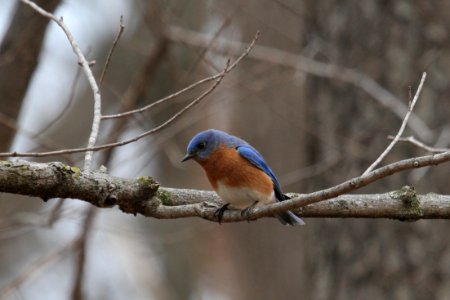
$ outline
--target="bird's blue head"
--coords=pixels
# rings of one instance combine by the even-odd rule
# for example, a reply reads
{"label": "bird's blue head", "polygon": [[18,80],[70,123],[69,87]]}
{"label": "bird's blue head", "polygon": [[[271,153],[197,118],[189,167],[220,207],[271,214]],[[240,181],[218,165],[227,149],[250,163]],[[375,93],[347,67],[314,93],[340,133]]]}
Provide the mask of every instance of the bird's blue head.
{"label": "bird's blue head", "polygon": [[222,146],[231,147],[235,147],[246,142],[236,137],[230,135],[225,132],[219,130],[211,129],[208,130],[204,131],[197,134],[192,138],[188,145],[186,154],[182,161],[183,162],[190,159],[196,159],[200,160],[207,159],[209,155]]}

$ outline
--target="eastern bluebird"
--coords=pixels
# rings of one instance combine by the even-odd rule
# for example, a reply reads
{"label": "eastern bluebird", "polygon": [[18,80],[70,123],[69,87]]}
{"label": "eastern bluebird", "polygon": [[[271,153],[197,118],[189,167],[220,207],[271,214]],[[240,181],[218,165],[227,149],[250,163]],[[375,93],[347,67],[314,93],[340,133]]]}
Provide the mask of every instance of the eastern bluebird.
{"label": "eastern bluebird", "polygon": [[[279,183],[275,175],[266,163],[260,153],[245,141],[237,137],[230,135],[225,132],[213,129],[209,129],[194,136],[188,145],[186,155],[182,161],[193,159],[203,167],[212,186],[217,193],[226,204],[216,211],[220,223],[224,211],[230,206],[237,209],[242,209],[244,214],[248,214],[253,207],[285,200],[290,198],[283,194]],[[303,225],[306,223],[290,211],[275,215],[284,225]]]}

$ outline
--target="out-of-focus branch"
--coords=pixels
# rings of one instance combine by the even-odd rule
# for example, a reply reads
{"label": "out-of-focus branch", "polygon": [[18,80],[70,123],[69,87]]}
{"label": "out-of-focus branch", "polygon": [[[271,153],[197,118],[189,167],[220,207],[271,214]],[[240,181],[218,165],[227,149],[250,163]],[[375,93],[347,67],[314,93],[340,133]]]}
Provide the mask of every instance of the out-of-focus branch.
{"label": "out-of-focus branch", "polygon": [[[158,70],[158,66],[162,63],[163,59],[167,52],[168,48],[168,40],[162,37],[158,42],[156,46],[142,64],[142,67],[137,72],[136,76],[134,76],[123,97],[122,105],[121,109],[127,111],[131,110],[137,106],[140,99],[144,98],[146,90],[151,80]],[[123,130],[129,119],[127,118],[120,118],[114,123],[106,136],[108,137],[107,143],[114,143],[118,141],[120,136],[123,132]],[[110,148],[106,150],[102,160],[104,161],[100,164],[106,165],[113,152],[112,152],[114,148]]]}
{"label": "out-of-focus branch", "polygon": [[84,216],[83,227],[79,235],[75,240],[73,246],[78,255],[77,255],[75,267],[75,275],[71,298],[73,300],[81,300],[85,298],[83,294],[83,290],[82,288],[85,266],[87,247],[88,237],[89,239],[92,229],[92,225],[94,221],[96,213],[96,207],[92,206],[87,208],[86,212]]}
{"label": "out-of-focus branch", "polygon": [[77,68],[76,72],[71,85],[67,102],[57,115],[53,117],[53,119],[42,129],[38,133],[34,134],[34,138],[42,138],[43,134],[47,131],[60,120],[62,119],[62,118],[69,109],[69,108],[72,104],[74,102],[76,89],[78,80],[79,80],[81,73],[81,68]]}
{"label": "out-of-focus branch", "polygon": [[[408,106],[395,96],[376,82],[370,77],[363,73],[337,65],[317,61],[304,56],[265,46],[258,45],[249,53],[248,57],[256,60],[263,61],[302,71],[315,76],[346,82],[355,86],[361,89],[381,104],[389,109],[398,117],[402,120],[408,111]],[[167,37],[174,41],[197,47],[207,48],[211,51],[215,51],[221,53],[239,55],[239,50],[243,48],[243,43],[221,38],[217,38],[214,43],[210,43],[212,36],[208,34],[204,34],[174,26],[170,26],[166,33]],[[434,134],[422,120],[412,113],[408,126],[418,136],[422,139],[428,141]]]}
{"label": "out-of-focus branch", "polygon": [[[214,213],[220,205],[220,200],[214,192],[166,188],[158,188],[158,184],[149,177],[140,177],[134,180],[115,177],[102,173],[83,171],[57,162],[51,163],[33,163],[25,161],[5,161],[0,163],[0,192],[12,193],[40,197],[44,199],[59,197],[80,199],[99,207],[110,207],[116,205],[124,212],[162,219],[197,217],[215,221]],[[444,163],[450,160],[450,152],[403,160],[373,171],[366,175],[355,178],[327,189],[304,195],[294,194],[292,199],[255,209],[250,217],[254,219],[271,216],[275,213],[290,209],[294,210],[304,217],[335,217],[350,218],[354,217],[410,219],[431,218],[450,218],[450,196],[431,194],[419,196],[410,187],[386,194],[364,195],[342,195],[388,176],[405,170]],[[222,222],[234,222],[248,220],[240,211],[225,211]]]}
{"label": "out-of-focus branch", "polygon": [[[408,136],[410,137],[402,137],[398,139],[398,141],[403,142],[407,142],[420,148],[428,152],[433,153],[440,153],[448,151],[450,151],[450,148],[443,148],[433,147],[426,144],[418,140],[413,136]],[[396,137],[391,136],[388,136],[388,139],[393,139]]]}
{"label": "out-of-focus branch", "polygon": [[[198,86],[208,82],[216,80],[221,77],[222,72],[217,74],[198,81],[183,89],[168,96],[158,100],[144,107],[137,109],[132,110],[122,113],[114,115],[106,115],[101,118],[108,119],[125,117],[137,113],[141,113],[145,111],[149,110],[165,102],[173,99],[179,96],[184,93],[193,89]],[[250,44],[246,47],[244,51],[241,50],[240,55],[225,71],[225,73],[231,72],[240,62],[243,59],[247,56],[254,47],[257,40],[258,40],[260,33],[258,31]]]}
{"label": "out-of-focus branch", "polygon": [[112,56],[121,37],[123,33],[125,28],[123,16],[121,16],[120,19],[120,25],[119,30],[115,39],[114,40],[106,59],[99,81],[100,85],[102,84],[111,61]]}
{"label": "out-of-focus branch", "polygon": [[[25,6],[17,2],[13,17],[3,39],[0,45],[0,98],[2,102],[2,110],[9,118],[16,119],[20,111],[24,97],[32,75],[38,64],[38,59],[48,23],[48,20],[33,13]],[[16,133],[5,127],[0,124],[0,151],[7,151]],[[39,0],[38,2],[49,11],[53,11],[59,4],[61,0]]]}
{"label": "out-of-focus branch", "polygon": [[[16,121],[16,120],[1,112],[0,113],[0,124],[3,125],[11,130],[11,132],[22,134],[28,137],[32,138],[36,138],[39,133],[33,131],[27,128],[20,126]],[[36,139],[36,143],[41,147],[48,150],[60,148],[63,146],[51,139],[44,136],[42,136]],[[63,157],[68,163],[73,163],[71,157],[64,155]]]}
{"label": "out-of-focus branch", "polygon": [[[165,98],[151,104],[152,107],[174,97],[182,92],[189,90],[202,83],[215,80],[213,85],[199,96],[170,118],[160,125],[135,137],[122,141],[96,146],[91,143],[94,133],[98,128],[99,123],[102,117],[100,114],[100,107],[101,99],[96,97],[94,112],[94,117],[90,139],[88,147],[80,148],[65,149],[61,150],[44,152],[25,153],[16,151],[0,153],[0,157],[41,157],[84,152],[88,153],[105,149],[126,145],[132,143],[161,130],[171,124],[187,111],[196,105],[212,92],[221,82],[225,75],[235,68],[241,60],[247,56],[258,38],[260,32],[257,32],[255,37],[252,42],[236,60],[230,65],[229,59],[223,71],[211,77],[199,81],[188,87]],[[52,15],[40,10],[40,8],[35,8],[37,6],[28,0],[20,0],[23,1],[39,11],[43,15],[53,19],[54,18],[59,22],[58,25],[63,26],[62,29],[66,28],[64,23],[60,20],[57,19]],[[150,105],[138,110],[133,110],[122,114],[111,116],[114,117],[120,117],[150,109]],[[87,155],[85,159],[85,169],[88,169],[90,163],[88,162],[92,156]],[[67,32],[68,36],[71,32]],[[100,97],[99,92],[97,97]],[[96,84],[94,78],[94,84]]]}
{"label": "out-of-focus branch", "polygon": [[77,148],[58,150],[54,151],[42,152],[27,153],[17,152],[10,152],[0,153],[0,157],[38,157],[53,156],[65,154],[77,153],[91,151],[97,151],[114,147],[118,147],[132,143],[157,132],[168,126],[176,120],[182,115],[196,105],[212,92],[219,85],[226,74],[230,67],[229,60],[226,66],[214,83],[208,89],[171,117],[163,123],[158,126],[135,137],[118,142],[100,145],[91,147]]}

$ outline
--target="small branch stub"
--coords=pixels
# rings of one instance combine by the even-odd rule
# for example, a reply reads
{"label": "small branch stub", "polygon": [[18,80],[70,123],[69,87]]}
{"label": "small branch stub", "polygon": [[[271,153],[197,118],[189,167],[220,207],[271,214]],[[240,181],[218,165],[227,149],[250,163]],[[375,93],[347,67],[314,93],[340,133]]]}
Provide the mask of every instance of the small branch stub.
{"label": "small branch stub", "polygon": [[389,194],[393,199],[397,199],[401,200],[403,204],[405,209],[405,213],[404,218],[400,217],[399,219],[405,221],[415,221],[423,217],[424,212],[421,208],[421,204],[418,196],[414,187],[407,186],[403,186],[400,190],[394,191]]}

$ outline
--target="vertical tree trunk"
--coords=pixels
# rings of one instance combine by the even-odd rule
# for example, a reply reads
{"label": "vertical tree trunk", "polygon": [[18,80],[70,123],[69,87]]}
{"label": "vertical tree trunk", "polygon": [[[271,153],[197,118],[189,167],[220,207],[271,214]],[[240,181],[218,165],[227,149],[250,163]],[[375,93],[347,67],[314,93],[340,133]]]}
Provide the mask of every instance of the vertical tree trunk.
{"label": "vertical tree trunk", "polygon": [[[38,59],[49,20],[41,16],[24,4],[18,3],[17,2],[13,16],[8,29],[0,45],[0,98],[1,112],[13,120],[16,120],[20,111],[30,80],[38,64]],[[6,151],[8,150],[15,135],[15,131],[0,122],[0,151]],[[61,0],[40,0],[34,2],[49,11],[53,11],[59,4]]]}

